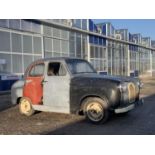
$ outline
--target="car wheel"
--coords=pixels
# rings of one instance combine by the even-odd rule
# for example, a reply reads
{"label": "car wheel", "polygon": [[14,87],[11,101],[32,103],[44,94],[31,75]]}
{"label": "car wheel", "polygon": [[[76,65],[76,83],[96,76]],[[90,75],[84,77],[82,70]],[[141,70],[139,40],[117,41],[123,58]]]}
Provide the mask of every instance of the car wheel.
{"label": "car wheel", "polygon": [[32,106],[31,100],[29,98],[23,97],[20,99],[19,108],[19,110],[21,114],[23,114],[27,116],[30,116],[34,114],[35,112],[35,111]]}
{"label": "car wheel", "polygon": [[109,117],[108,105],[106,99],[103,99],[105,100],[99,98],[93,97],[94,98],[89,98],[85,100],[84,101],[84,113],[86,117],[87,120],[92,122],[93,123],[98,124],[105,123]]}

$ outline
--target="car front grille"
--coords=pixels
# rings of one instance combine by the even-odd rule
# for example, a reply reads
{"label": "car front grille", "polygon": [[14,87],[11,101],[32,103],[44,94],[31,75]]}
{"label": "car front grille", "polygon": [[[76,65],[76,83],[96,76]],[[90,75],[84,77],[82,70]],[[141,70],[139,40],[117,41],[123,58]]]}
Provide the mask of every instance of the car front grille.
{"label": "car front grille", "polygon": [[133,83],[129,83],[128,86],[128,93],[129,103],[131,103],[135,101],[136,97],[136,89],[134,84]]}

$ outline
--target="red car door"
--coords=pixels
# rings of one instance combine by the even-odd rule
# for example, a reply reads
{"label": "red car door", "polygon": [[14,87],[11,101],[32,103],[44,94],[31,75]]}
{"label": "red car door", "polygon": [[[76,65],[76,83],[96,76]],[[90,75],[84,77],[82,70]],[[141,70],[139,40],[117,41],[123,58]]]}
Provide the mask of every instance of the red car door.
{"label": "red car door", "polygon": [[32,104],[42,104],[43,93],[43,89],[42,82],[44,78],[44,63],[38,63],[34,65],[29,69],[25,78],[25,83],[23,91],[23,96],[29,98],[31,100]]}

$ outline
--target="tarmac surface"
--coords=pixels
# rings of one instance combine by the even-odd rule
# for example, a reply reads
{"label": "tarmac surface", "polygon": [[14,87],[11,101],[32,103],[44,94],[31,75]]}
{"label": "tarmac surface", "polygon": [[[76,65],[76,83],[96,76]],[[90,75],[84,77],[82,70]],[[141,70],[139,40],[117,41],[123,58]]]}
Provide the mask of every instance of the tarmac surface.
{"label": "tarmac surface", "polygon": [[18,109],[18,105],[12,107],[10,100],[11,99],[10,94],[1,94],[0,97],[0,134],[3,135],[31,134],[35,134],[40,135],[38,134],[59,135],[150,135],[155,134],[155,79],[143,79],[144,86],[141,92],[141,97],[143,97],[145,101],[143,105],[138,107],[129,113],[125,115],[112,115],[109,120],[105,124],[101,125],[97,125],[93,124],[87,122],[83,116],[71,115],[64,114],[52,113],[39,112],[30,117],[27,117],[20,114]]}

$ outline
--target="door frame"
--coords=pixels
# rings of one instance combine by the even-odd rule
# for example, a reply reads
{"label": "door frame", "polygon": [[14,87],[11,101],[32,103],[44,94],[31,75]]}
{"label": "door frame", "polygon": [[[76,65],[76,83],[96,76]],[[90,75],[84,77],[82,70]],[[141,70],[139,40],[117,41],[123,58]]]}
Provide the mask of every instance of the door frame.
{"label": "door frame", "polygon": [[[66,75],[62,76],[53,76],[53,78],[57,78],[64,77],[64,78],[66,81],[68,86],[67,87],[66,93],[61,94],[63,95],[67,95],[64,98],[58,97],[59,100],[55,99],[56,104],[51,104],[53,103],[50,100],[50,98],[47,99],[48,94],[45,93],[51,92],[49,90],[45,90],[46,88],[46,83],[43,84],[43,106],[45,107],[49,107],[49,111],[50,109],[54,112],[70,113],[70,82],[71,76],[69,72],[66,64],[64,60],[48,60],[50,61],[46,61],[45,64],[44,80],[49,82],[48,79],[49,81],[48,71],[49,63],[58,63],[62,64],[66,72]],[[60,103],[63,103],[61,107]],[[58,102],[58,106],[56,105]],[[66,98],[65,99],[65,100],[62,99]],[[49,104],[50,102],[52,103],[50,104]],[[58,91],[57,89],[56,91]]]}

